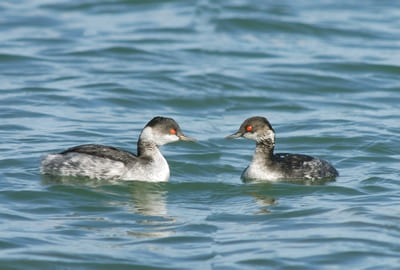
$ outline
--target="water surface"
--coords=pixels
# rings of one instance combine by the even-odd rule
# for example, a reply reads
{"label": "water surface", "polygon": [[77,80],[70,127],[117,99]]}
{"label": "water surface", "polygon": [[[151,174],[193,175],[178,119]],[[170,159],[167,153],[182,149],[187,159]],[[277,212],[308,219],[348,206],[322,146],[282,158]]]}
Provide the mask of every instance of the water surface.
{"label": "water surface", "polygon": [[[398,6],[392,1],[365,1],[361,3],[342,1],[321,2],[293,1],[156,1],[72,1],[22,0],[0,2],[1,43],[0,48],[0,150],[0,263],[4,269],[262,269],[274,268],[311,269],[397,269],[400,265],[399,189],[400,129],[398,122],[400,98],[400,23],[397,12]],[[42,155],[85,143],[99,143],[123,148],[135,152],[137,138],[144,125],[155,115],[174,117],[187,135],[199,139],[197,144],[182,142],[161,147],[172,169],[169,183],[153,184],[132,181],[121,183],[75,178],[52,178],[40,176],[38,169]],[[225,136],[233,133],[245,118],[256,115],[267,116],[276,131],[276,151],[308,154],[331,161],[340,172],[337,181],[312,185],[288,183],[242,183],[239,176],[251,159],[255,143],[244,140],[223,140]]]}

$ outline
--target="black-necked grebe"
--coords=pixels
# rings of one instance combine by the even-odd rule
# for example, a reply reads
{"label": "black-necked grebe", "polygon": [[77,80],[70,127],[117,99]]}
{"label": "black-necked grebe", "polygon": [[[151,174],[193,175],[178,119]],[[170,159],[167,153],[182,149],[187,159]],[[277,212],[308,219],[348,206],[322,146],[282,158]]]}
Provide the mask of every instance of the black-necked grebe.
{"label": "black-necked grebe", "polygon": [[152,182],[159,182],[168,181],[170,176],[169,166],[166,160],[160,151],[159,146],[181,140],[184,141],[196,141],[193,139],[185,136],[182,132],[178,124],[171,118],[159,117],[155,117],[145,126],[140,135],[137,145],[137,156],[132,153],[113,147],[94,144],[90,144],[82,145],[70,148],[58,154],[49,154],[42,160],[41,167],[41,173],[45,174],[67,176],[84,176],[97,179],[107,179],[138,180]]}
{"label": "black-necked grebe", "polygon": [[297,154],[280,153],[274,154],[275,138],[275,132],[268,120],[266,118],[257,116],[246,119],[241,125],[238,131],[232,135],[225,137],[228,139],[242,137],[256,141],[256,148],[252,161],[242,174],[242,179],[247,180],[264,180],[273,181],[297,179],[308,179],[312,180],[338,177],[338,171],[327,161],[309,156],[305,155]]}

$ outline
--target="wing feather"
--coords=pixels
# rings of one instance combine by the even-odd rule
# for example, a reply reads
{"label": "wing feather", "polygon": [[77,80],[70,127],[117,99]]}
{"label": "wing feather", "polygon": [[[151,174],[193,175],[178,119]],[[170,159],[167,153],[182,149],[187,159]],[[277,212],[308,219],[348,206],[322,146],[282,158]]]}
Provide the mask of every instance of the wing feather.
{"label": "wing feather", "polygon": [[138,157],[132,153],[114,147],[95,144],[87,144],[85,145],[81,145],[70,148],[60,153],[61,154],[76,153],[80,153],[99,157],[108,159],[122,162],[126,164],[133,161],[137,161]]}

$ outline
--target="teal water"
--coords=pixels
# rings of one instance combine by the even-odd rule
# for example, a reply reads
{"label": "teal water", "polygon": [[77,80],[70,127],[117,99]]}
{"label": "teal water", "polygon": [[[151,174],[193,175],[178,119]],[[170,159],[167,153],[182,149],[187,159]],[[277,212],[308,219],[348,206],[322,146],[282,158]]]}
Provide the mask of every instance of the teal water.
{"label": "teal water", "polygon": [[[399,137],[400,93],[400,24],[397,1],[243,1],[137,1],[125,0],[77,1],[22,0],[0,2],[0,150],[0,269],[398,269],[400,265],[400,141]],[[99,143],[123,148],[135,152],[138,134],[145,124],[156,115],[174,117],[187,135],[199,139],[197,144],[181,142],[161,147],[172,169],[169,183],[155,184],[135,182],[114,183],[80,178],[58,179],[42,177],[38,170],[42,155],[85,143]],[[277,133],[277,151],[309,154],[330,160],[341,173],[335,182],[312,185],[285,183],[242,183],[239,176],[251,159],[255,144],[245,140],[226,140],[222,139],[236,130],[244,119],[256,115],[267,116]]]}

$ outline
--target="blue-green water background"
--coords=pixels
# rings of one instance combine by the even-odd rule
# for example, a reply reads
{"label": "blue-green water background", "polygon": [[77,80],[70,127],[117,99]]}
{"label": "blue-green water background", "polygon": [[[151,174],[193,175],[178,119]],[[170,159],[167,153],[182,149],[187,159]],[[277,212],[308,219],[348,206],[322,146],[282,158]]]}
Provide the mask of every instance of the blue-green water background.
{"label": "blue-green water background", "polygon": [[[52,0],[12,0],[0,2],[0,269],[258,269],[279,268],[302,269],[398,269],[400,265],[400,138],[400,14],[398,1],[180,1],[86,0],[82,1]],[[187,135],[197,138],[199,143],[175,143],[161,148],[171,167],[170,183],[154,184],[136,182],[112,183],[75,179],[60,181],[44,178],[38,172],[40,158],[45,154],[83,143],[99,143],[136,151],[136,141],[141,128],[155,115],[174,117]],[[309,154],[330,160],[341,173],[336,182],[311,186],[286,183],[243,184],[240,179],[241,172],[250,162],[254,146],[253,142],[243,140],[225,141],[224,137],[234,132],[245,118],[255,115],[267,116],[277,132],[277,151]]]}

